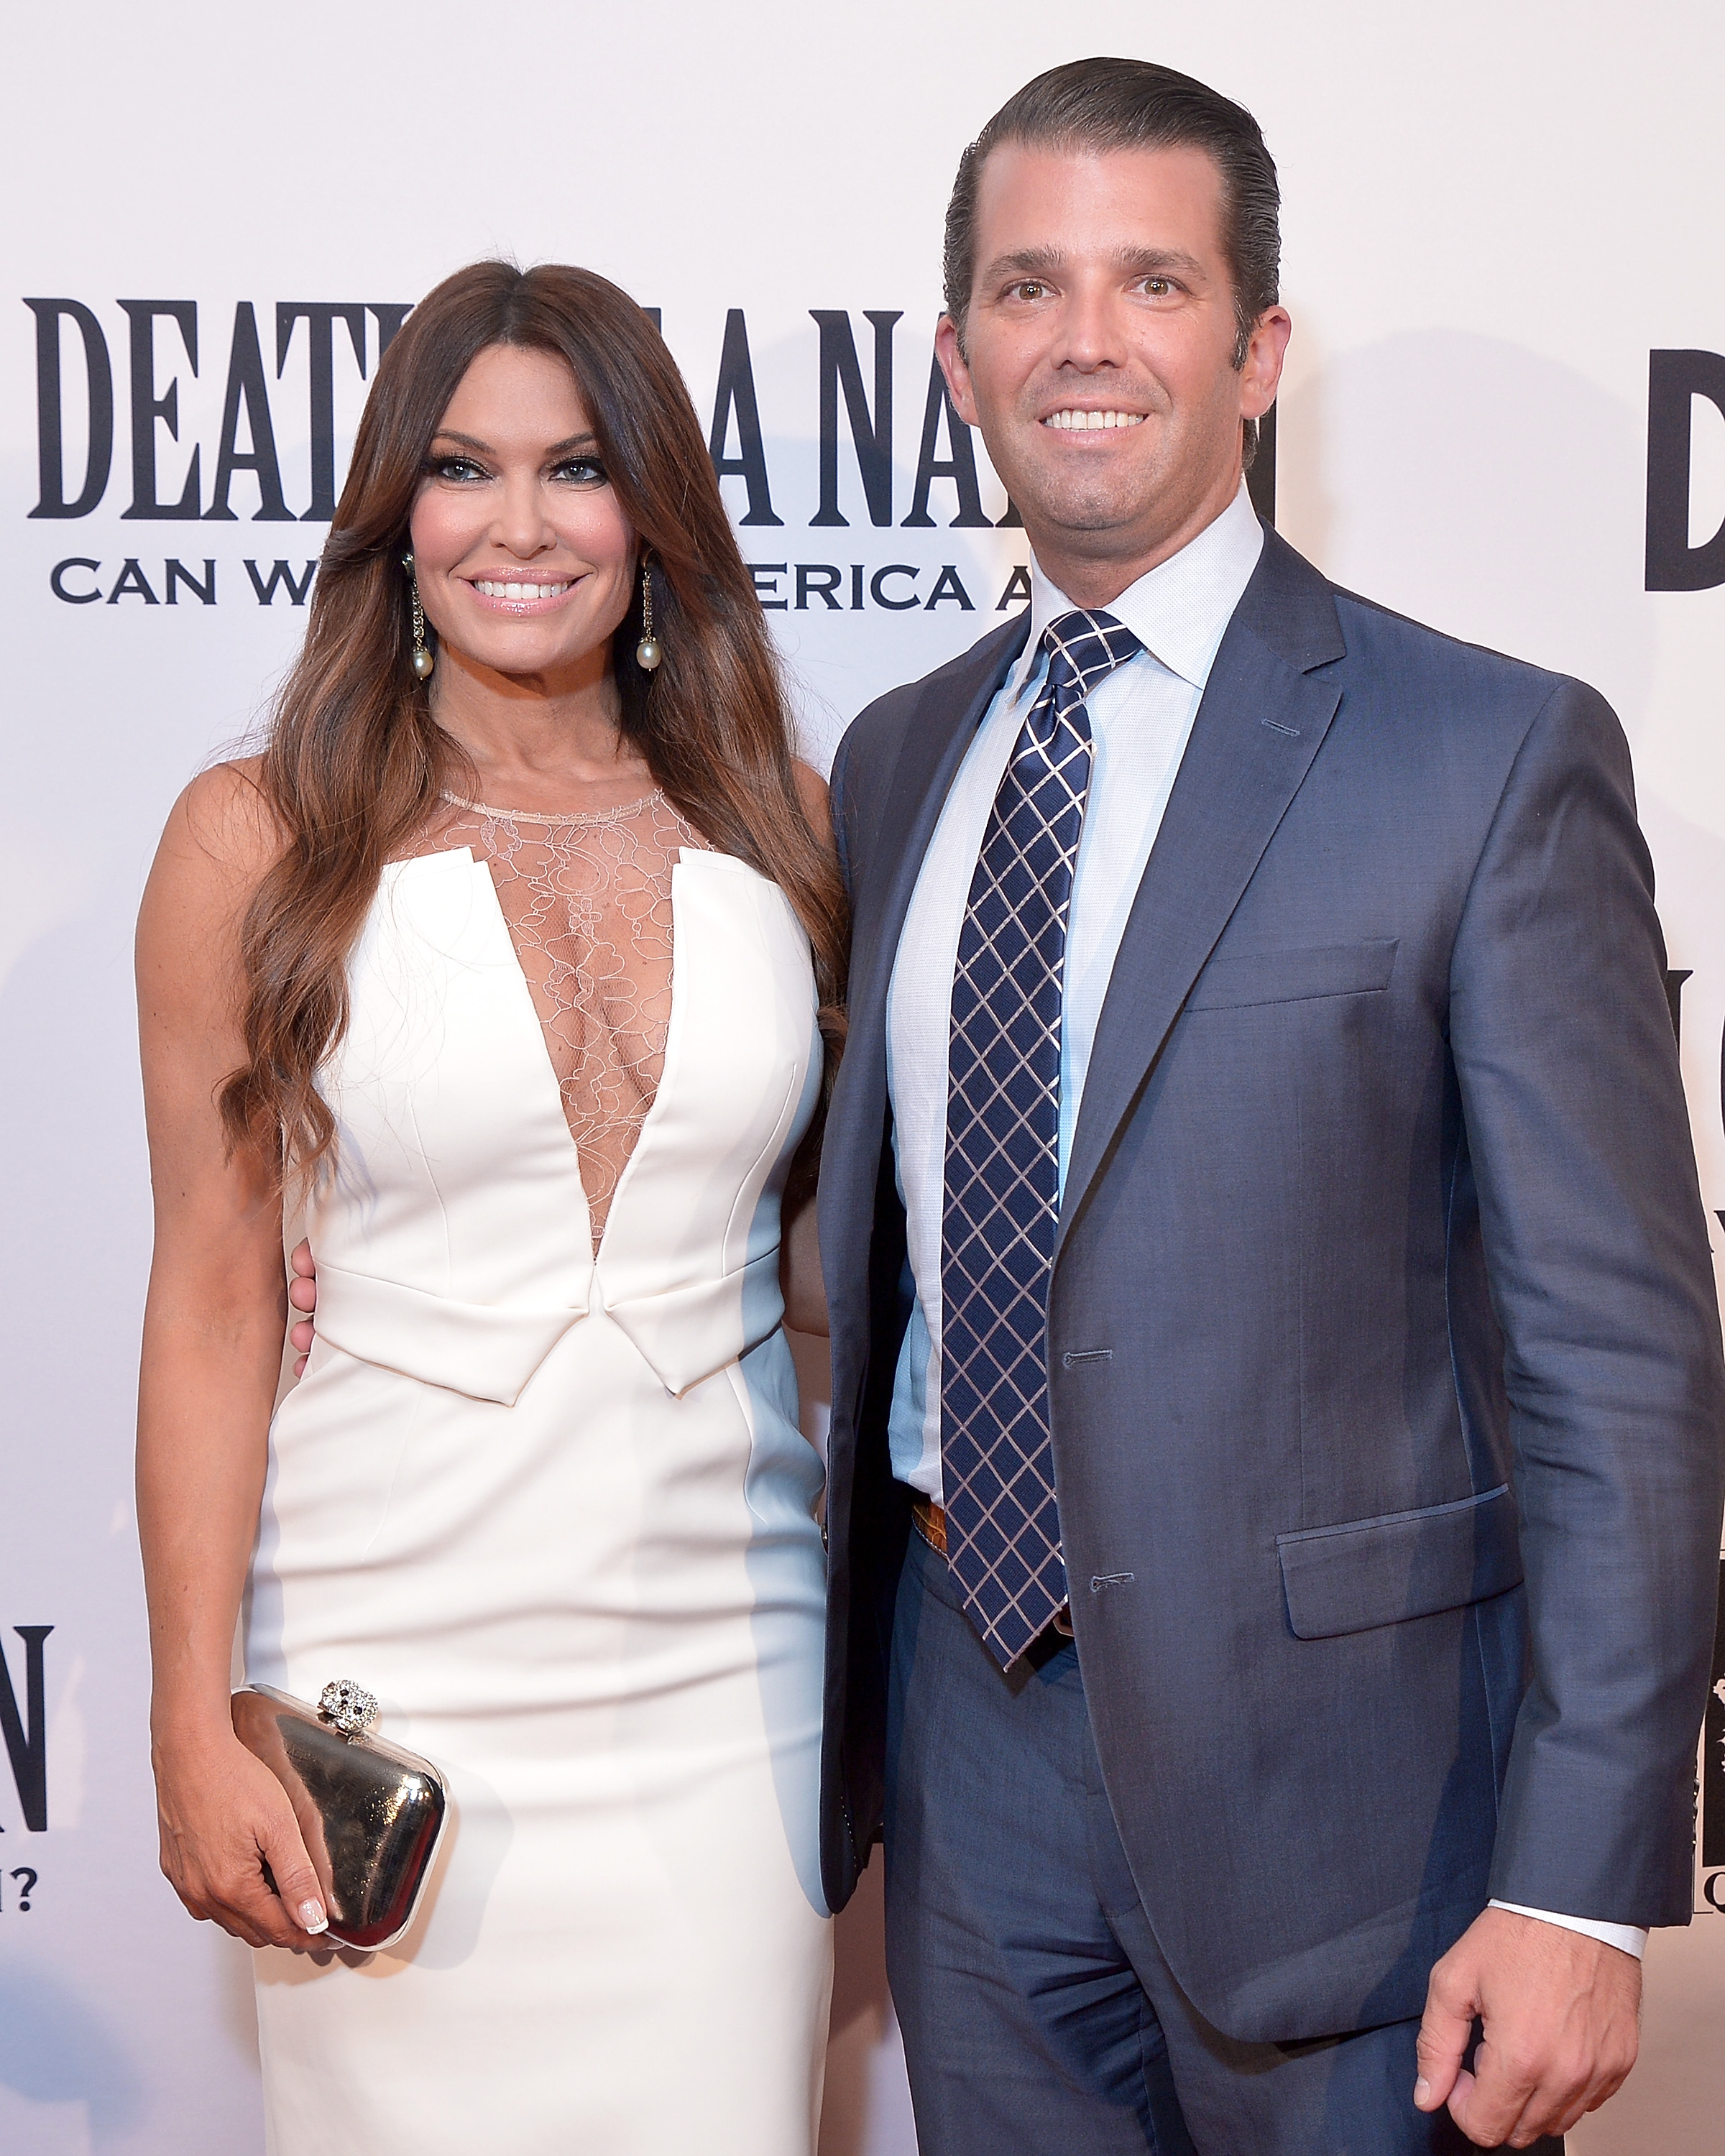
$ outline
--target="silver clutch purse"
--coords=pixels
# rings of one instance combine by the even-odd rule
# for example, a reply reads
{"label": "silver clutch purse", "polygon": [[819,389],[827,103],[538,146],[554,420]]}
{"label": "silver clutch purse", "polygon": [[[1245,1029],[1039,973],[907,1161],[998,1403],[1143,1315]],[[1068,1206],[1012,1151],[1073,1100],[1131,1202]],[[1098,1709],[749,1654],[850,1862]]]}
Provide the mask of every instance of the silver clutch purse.
{"label": "silver clutch purse", "polygon": [[447,1820],[447,1786],[439,1770],[424,1758],[368,1733],[380,1711],[375,1697],[349,1680],[326,1684],[316,1707],[266,1686],[249,1686],[231,1695],[232,1719],[238,1738],[273,1772],[288,1794],[324,1896],[331,1938],[359,1950],[375,1951],[398,1940],[413,1922]]}

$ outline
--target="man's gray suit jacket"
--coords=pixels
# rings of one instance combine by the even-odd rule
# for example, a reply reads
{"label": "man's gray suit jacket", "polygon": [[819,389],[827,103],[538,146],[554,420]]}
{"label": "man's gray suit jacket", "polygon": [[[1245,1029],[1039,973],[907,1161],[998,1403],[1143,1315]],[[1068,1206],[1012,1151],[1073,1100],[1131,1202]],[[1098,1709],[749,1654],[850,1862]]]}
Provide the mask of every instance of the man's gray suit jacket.
{"label": "man's gray suit jacket", "polygon": [[[1588,687],[1443,637],[1335,588],[1273,533],[1224,639],[1114,966],[1075,1135],[1052,1277],[1047,1337],[1057,1490],[1078,1650],[1108,1794],[1146,1910],[1174,1974],[1206,2017],[1238,2038],[1295,2041],[1418,2015],[1430,1968],[1491,1897],[1630,1925],[1681,1924],[1690,1911],[1693,1768],[1712,1630],[1725,1407],[1714,1286],[1627,747],[1610,709]],[[819,1222],[834,1334],[824,1860],[829,1897],[841,1907],[880,1830],[888,1641],[909,1506],[887,1463],[886,1411],[910,1296],[885,1072],[888,981],[918,865],[960,757],[1026,633],[1021,616],[927,679],[883,696],[847,732],[833,773],[834,815],[855,921],[849,1031],[824,1140]]]}

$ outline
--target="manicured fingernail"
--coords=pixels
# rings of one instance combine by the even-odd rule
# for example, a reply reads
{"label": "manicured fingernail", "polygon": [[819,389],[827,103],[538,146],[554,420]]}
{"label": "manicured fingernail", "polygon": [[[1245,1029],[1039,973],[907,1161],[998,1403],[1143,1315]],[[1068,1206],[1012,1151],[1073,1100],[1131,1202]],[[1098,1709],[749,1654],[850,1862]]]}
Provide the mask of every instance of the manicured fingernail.
{"label": "manicured fingernail", "polygon": [[1426,2079],[1422,2076],[1416,2080],[1414,2093],[1414,2099],[1416,2106],[1422,2106],[1428,2101],[1430,2094],[1430,2086]]}
{"label": "manicured fingernail", "polygon": [[316,1900],[307,1900],[300,1906],[300,1916],[302,1927],[307,1933],[321,1933],[327,1928],[328,1919],[323,1906]]}

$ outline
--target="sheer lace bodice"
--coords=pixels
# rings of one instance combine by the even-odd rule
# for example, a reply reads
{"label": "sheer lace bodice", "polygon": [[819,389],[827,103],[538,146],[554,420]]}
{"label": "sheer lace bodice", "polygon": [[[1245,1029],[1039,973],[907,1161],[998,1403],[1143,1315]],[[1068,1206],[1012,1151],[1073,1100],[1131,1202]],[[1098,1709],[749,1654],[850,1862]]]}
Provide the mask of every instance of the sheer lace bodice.
{"label": "sheer lace bodice", "polygon": [[662,1077],[672,1001],[673,929],[671,876],[680,848],[706,849],[706,842],[657,789],[636,802],[602,812],[557,815],[453,801],[412,849],[409,857],[466,847],[487,865],[542,1026],[578,1158],[597,1250],[613,1198]]}

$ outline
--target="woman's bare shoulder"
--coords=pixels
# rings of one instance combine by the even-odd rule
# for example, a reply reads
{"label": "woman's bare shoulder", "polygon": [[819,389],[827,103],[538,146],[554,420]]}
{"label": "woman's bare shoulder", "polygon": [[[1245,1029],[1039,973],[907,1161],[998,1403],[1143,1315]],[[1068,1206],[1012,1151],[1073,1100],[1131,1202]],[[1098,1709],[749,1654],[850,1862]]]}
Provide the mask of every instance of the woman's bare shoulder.
{"label": "woman's bare shoulder", "polygon": [[157,865],[172,863],[189,880],[230,888],[236,883],[255,884],[279,857],[285,840],[280,825],[263,788],[261,757],[254,757],[219,763],[198,774],[182,792],[171,812],[164,833]]}
{"label": "woman's bare shoulder", "polygon": [[218,764],[201,773],[182,791],[169,814],[148,880],[140,921],[141,947],[159,939],[169,947],[188,953],[203,937],[228,937],[259,886],[282,851],[283,833],[261,786],[261,759],[249,758]]}

